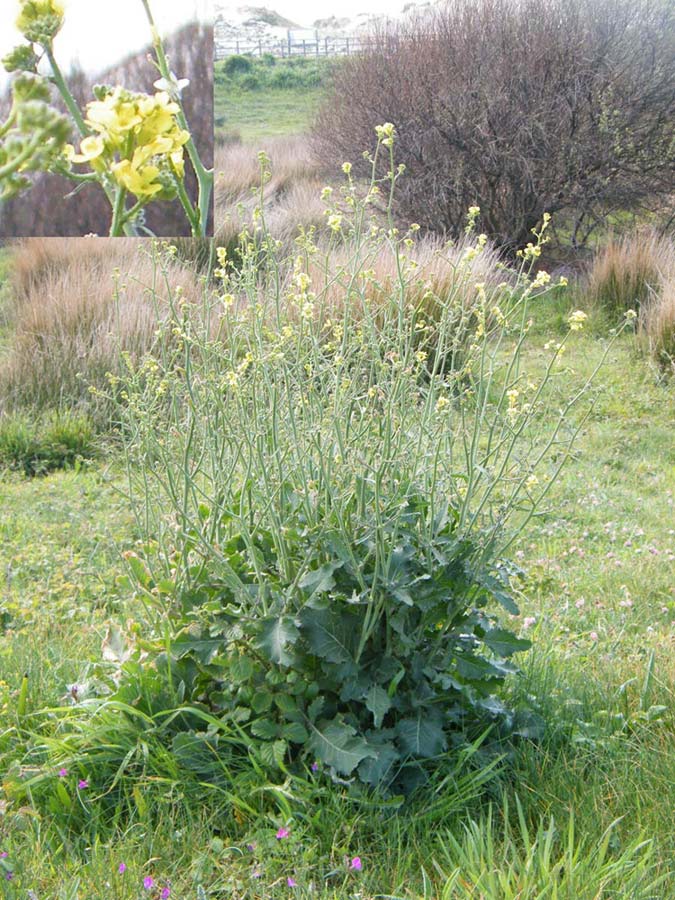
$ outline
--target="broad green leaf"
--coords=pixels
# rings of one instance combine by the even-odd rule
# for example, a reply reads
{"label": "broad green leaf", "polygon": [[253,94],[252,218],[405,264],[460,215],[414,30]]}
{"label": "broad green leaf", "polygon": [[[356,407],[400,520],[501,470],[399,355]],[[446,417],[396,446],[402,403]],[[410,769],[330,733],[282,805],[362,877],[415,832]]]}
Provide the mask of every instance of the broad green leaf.
{"label": "broad green leaf", "polygon": [[321,609],[305,608],[300,616],[302,631],[312,652],[321,658],[333,663],[353,663],[353,658],[350,648],[350,626],[345,622],[346,616],[341,617],[327,609]]}
{"label": "broad green leaf", "polygon": [[275,704],[280,711],[286,714],[290,713],[297,712],[298,708],[297,703],[293,697],[287,694],[280,693],[274,695],[274,700]]}
{"label": "broad green leaf", "polygon": [[308,707],[307,712],[308,716],[311,721],[316,721],[322,710],[325,702],[323,697],[317,696]]}
{"label": "broad green leaf", "polygon": [[291,722],[282,726],[281,734],[285,739],[294,743],[303,744],[307,741],[309,735],[306,728],[302,724],[301,722]]}
{"label": "broad green leaf", "polygon": [[384,717],[391,706],[391,700],[386,690],[379,685],[372,685],[366,697],[366,706],[373,715],[374,724],[375,728],[380,728]]}
{"label": "broad green leaf", "polygon": [[252,675],[254,671],[254,663],[248,656],[238,656],[232,658],[230,661],[230,671],[232,676],[236,681],[241,682],[247,681]]}
{"label": "broad green leaf", "polygon": [[343,565],[338,561],[325,564],[317,569],[309,571],[300,579],[299,586],[310,594],[327,592],[335,586],[335,580],[332,574]]}
{"label": "broad green leaf", "polygon": [[256,691],[251,699],[251,704],[252,708],[256,713],[260,713],[266,711],[272,706],[273,696],[269,691]]}
{"label": "broad green leaf", "polygon": [[415,757],[428,758],[436,755],[446,749],[446,738],[438,718],[430,714],[428,710],[420,710],[415,718],[408,718],[400,720],[395,729],[402,751]]}
{"label": "broad green leaf", "polygon": [[521,652],[530,649],[531,645],[530,640],[519,638],[511,632],[505,629],[496,628],[489,631],[483,638],[485,644],[498,655],[506,658],[516,652]]}
{"label": "broad green leaf", "polygon": [[484,587],[492,598],[496,600],[508,612],[513,615],[518,615],[520,611],[511,594],[506,590],[503,581],[492,575],[483,575],[479,583]]}
{"label": "broad green leaf", "polygon": [[251,732],[256,736],[266,740],[270,740],[277,737],[279,733],[279,727],[277,723],[268,719],[259,719],[251,724]]}
{"label": "broad green leaf", "polygon": [[272,662],[280,665],[289,666],[293,663],[294,656],[287,648],[295,643],[299,635],[299,631],[293,620],[288,616],[264,620],[261,628],[259,646],[267,655],[268,659]]}
{"label": "broad green leaf", "polygon": [[260,755],[264,763],[271,768],[282,768],[287,749],[286,741],[282,740],[275,741],[262,744],[259,749]]}
{"label": "broad green leaf", "polygon": [[401,755],[392,742],[387,742],[375,747],[377,752],[375,757],[365,759],[359,764],[358,773],[361,780],[370,785],[375,787],[382,783],[392,771],[392,769],[399,759]]}
{"label": "broad green leaf", "polygon": [[308,746],[322,762],[344,775],[350,775],[361,761],[367,758],[377,756],[376,752],[363,738],[356,735],[356,729],[337,719],[319,726],[310,724],[311,733]]}

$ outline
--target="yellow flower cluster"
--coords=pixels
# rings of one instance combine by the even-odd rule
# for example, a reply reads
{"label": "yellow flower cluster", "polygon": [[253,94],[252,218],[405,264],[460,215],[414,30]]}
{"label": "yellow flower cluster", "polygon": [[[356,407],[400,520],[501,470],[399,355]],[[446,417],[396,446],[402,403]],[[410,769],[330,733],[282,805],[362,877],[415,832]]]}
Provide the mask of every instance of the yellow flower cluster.
{"label": "yellow flower cluster", "polygon": [[129,92],[119,86],[100,99],[88,104],[86,121],[93,134],[82,139],[79,155],[71,145],[67,151],[68,158],[75,163],[89,163],[94,170],[101,172],[109,169],[117,182],[141,201],[158,194],[170,197],[175,193],[175,178],[182,179],[184,175],[184,146],[191,136],[178,123],[176,116],[180,108],[165,91],[151,95]]}

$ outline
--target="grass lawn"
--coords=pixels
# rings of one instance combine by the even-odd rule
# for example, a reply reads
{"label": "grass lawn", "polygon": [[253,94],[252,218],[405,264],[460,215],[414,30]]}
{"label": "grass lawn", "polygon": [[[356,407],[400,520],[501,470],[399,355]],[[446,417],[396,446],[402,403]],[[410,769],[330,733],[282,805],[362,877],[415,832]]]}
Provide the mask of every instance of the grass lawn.
{"label": "grass lawn", "polygon": [[215,93],[215,119],[218,136],[225,139],[235,136],[248,143],[275,137],[297,135],[307,131],[321,101],[332,63],[322,60],[298,58],[289,60],[277,60],[272,66],[255,59],[250,61],[251,70],[229,76],[225,72],[225,60],[216,64]]}
{"label": "grass lawn", "polygon": [[306,131],[321,100],[322,88],[284,88],[280,89],[267,89],[263,91],[221,90],[216,93],[215,112],[218,133],[224,136],[239,135],[244,142],[251,143],[273,137],[291,136]]}
{"label": "grass lawn", "polygon": [[[675,755],[672,751],[675,620],[675,447],[672,440],[675,399],[671,384],[658,382],[626,338],[614,347],[595,384],[595,406],[580,436],[574,461],[565,469],[545,509],[512,552],[528,573],[520,600],[535,647],[522,661],[524,674],[510,685],[515,696],[536,695],[552,733],[564,724],[569,739],[538,744],[523,743],[488,796],[518,795],[531,822],[553,815],[562,830],[573,811],[578,835],[592,847],[616,818],[623,817],[612,838],[614,850],[639,835],[655,839],[660,871],[670,875],[658,897],[674,896],[672,809],[675,804]],[[24,897],[29,887],[37,897],[73,898],[135,900],[142,878],[152,877],[162,890],[170,880],[174,897],[197,898],[198,884],[213,897],[267,898],[293,896],[352,897],[439,897],[444,873],[450,872],[449,834],[460,834],[466,808],[481,811],[452,781],[433,786],[438,804],[430,822],[419,805],[396,813],[375,802],[350,800],[344,789],[318,776],[314,786],[288,781],[277,790],[277,812],[251,818],[244,797],[210,797],[208,787],[199,803],[182,792],[180,783],[156,783],[149,771],[140,777],[133,813],[99,841],[77,839],[51,823],[48,812],[13,806],[11,796],[0,797],[0,842],[15,870],[8,897]],[[0,596],[0,750],[4,771],[30,765],[14,729],[21,675],[29,675],[28,710],[67,705],[69,685],[91,681],[108,625],[142,619],[141,605],[125,583],[121,550],[133,546],[135,528],[125,501],[114,488],[120,477],[97,469],[30,480],[6,476],[0,483],[0,569],[3,574]],[[575,338],[566,361],[568,385],[576,384],[599,359],[605,338],[591,331]],[[93,833],[102,799],[95,772],[87,773],[92,789],[74,790],[72,801],[91,817]],[[545,338],[557,330],[556,311],[552,311],[527,363],[536,370]],[[274,838],[285,808],[292,823],[288,841]],[[45,740],[59,732],[58,719],[45,718],[38,725]],[[265,878],[256,880],[253,857],[265,859]],[[358,855],[362,870],[348,868]]]}

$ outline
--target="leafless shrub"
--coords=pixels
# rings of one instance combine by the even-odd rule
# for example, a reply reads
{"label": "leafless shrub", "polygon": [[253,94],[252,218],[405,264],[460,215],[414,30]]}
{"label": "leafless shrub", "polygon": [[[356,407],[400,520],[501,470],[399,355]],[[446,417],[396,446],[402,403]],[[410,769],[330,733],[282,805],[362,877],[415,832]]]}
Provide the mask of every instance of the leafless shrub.
{"label": "leafless shrub", "polygon": [[611,210],[628,209],[672,195],[675,158],[675,6],[662,0],[450,0],[443,5],[375,35],[369,50],[347,60],[336,71],[332,92],[319,114],[312,142],[320,158],[334,165],[349,159],[363,173],[369,164],[361,158],[362,148],[374,146],[374,126],[389,121],[397,127],[396,158],[408,168],[399,184],[397,207],[402,216],[432,231],[460,234],[468,206],[482,207],[482,227],[500,244],[512,246],[527,242],[544,212],[564,212],[572,221],[573,242],[579,243],[589,222]]}

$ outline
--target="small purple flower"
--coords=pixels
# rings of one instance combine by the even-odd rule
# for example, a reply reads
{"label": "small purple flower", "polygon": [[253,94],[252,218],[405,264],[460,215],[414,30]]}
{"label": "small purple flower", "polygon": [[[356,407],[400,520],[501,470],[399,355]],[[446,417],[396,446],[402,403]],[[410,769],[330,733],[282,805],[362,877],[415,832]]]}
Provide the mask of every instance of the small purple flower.
{"label": "small purple flower", "polygon": [[81,779],[78,783],[78,789],[80,790],[84,790],[88,788],[89,786],[89,782],[85,779]]}
{"label": "small purple flower", "polygon": [[13,880],[14,876],[15,875],[11,872],[7,872],[5,875],[5,879],[8,881],[9,881]]}
{"label": "small purple flower", "polygon": [[319,766],[318,762],[314,761],[311,765],[310,769],[311,767],[312,772],[317,772],[319,768]]}
{"label": "small purple flower", "polygon": [[351,870],[358,871],[362,871],[362,862],[360,857],[357,856],[352,858],[348,868]]}
{"label": "small purple flower", "polygon": [[121,862],[119,865],[118,869],[118,873],[123,875],[127,868],[125,863]]}
{"label": "small purple flower", "polygon": [[169,899],[171,895],[170,887],[166,886],[161,892],[160,896],[161,900],[169,900]]}
{"label": "small purple flower", "polygon": [[66,768],[62,768],[58,771],[58,775],[60,778],[64,778],[68,776],[68,771]]}
{"label": "small purple flower", "polygon": [[0,853],[0,858],[7,858],[9,854],[8,853],[7,851],[3,851],[1,852]]}
{"label": "small purple flower", "polygon": [[262,873],[258,870],[257,869],[252,872],[251,878],[259,879],[262,877]]}
{"label": "small purple flower", "polygon": [[290,836],[290,832],[287,828],[282,827],[278,829],[276,835],[276,839],[281,840]]}
{"label": "small purple flower", "polygon": [[250,852],[254,852],[256,848],[256,844],[254,842],[246,844],[246,849]]}
{"label": "small purple flower", "polygon": [[287,885],[292,888],[297,887],[297,883],[293,878],[289,876],[287,879]]}
{"label": "small purple flower", "polygon": [[143,880],[143,887],[147,890],[151,890],[154,885],[154,879],[150,876],[146,876]]}

